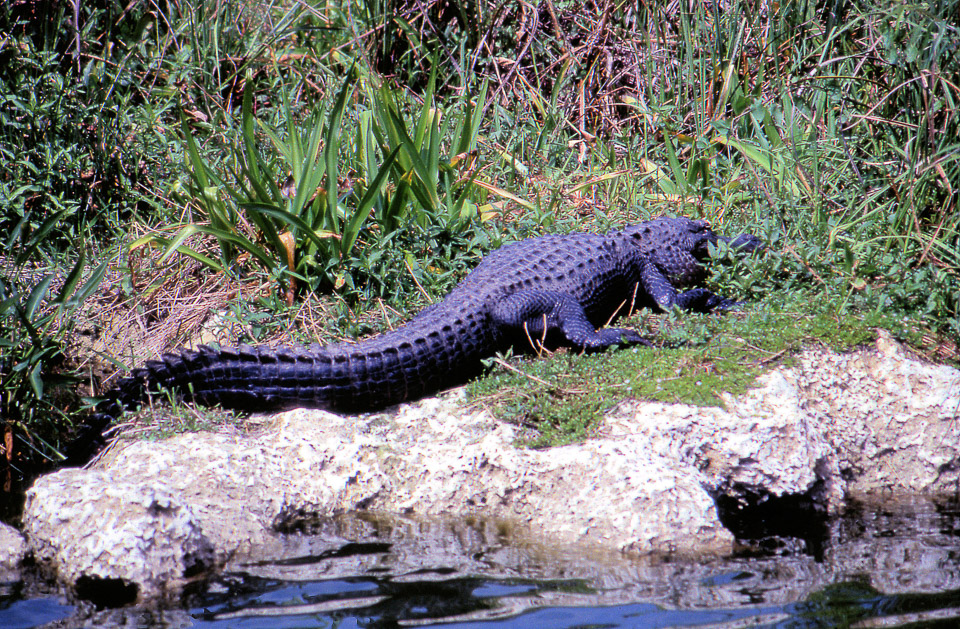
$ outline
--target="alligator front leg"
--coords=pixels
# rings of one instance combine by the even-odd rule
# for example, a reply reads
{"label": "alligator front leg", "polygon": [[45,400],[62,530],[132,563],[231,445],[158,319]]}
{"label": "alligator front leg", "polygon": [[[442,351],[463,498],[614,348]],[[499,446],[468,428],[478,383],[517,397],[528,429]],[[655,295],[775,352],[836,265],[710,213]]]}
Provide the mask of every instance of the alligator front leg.
{"label": "alligator front leg", "polygon": [[698,288],[686,291],[677,295],[675,302],[677,306],[684,310],[703,313],[707,313],[715,311],[723,311],[735,308],[742,303],[718,295],[706,289]]}
{"label": "alligator front leg", "polygon": [[684,292],[678,292],[669,279],[652,263],[647,263],[641,272],[641,284],[643,288],[663,311],[669,311],[675,306],[683,310],[704,313],[727,310],[736,307],[741,303],[720,296],[706,289],[700,288],[691,289]]}
{"label": "alligator front leg", "polygon": [[492,313],[493,322],[502,328],[525,335],[534,342],[544,338],[551,332],[558,330],[571,345],[586,349],[601,349],[614,345],[634,343],[650,345],[640,334],[633,330],[624,328],[604,328],[598,330],[588,318],[583,307],[577,300],[567,293],[529,289],[515,292],[497,304]]}

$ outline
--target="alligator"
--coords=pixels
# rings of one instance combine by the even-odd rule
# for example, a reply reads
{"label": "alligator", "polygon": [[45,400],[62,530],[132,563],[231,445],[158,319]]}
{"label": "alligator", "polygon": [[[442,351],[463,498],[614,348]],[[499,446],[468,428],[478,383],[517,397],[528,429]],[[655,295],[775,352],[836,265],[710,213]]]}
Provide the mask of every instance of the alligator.
{"label": "alligator", "polygon": [[313,407],[345,412],[372,411],[463,383],[483,371],[483,359],[510,348],[565,345],[588,351],[619,345],[650,343],[634,330],[602,326],[639,308],[706,312],[727,310],[739,304],[703,288],[691,288],[707,276],[702,264],[709,255],[709,246],[724,242],[743,254],[763,247],[759,238],[747,233],[734,239],[715,234],[705,221],[663,217],[602,234],[584,233],[540,236],[509,244],[487,255],[443,301],[430,306],[399,328],[359,342],[295,347],[242,346],[216,349],[208,346],[171,352],[132,371],[95,406],[88,427],[98,433],[126,410],[133,409],[154,391],[169,390],[201,404],[250,411],[277,410],[292,407]]}

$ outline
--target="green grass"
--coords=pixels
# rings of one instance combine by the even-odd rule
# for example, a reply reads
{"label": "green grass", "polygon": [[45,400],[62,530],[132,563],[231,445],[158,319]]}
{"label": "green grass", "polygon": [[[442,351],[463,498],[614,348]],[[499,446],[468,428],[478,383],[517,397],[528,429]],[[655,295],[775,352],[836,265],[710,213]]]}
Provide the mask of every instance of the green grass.
{"label": "green grass", "polygon": [[127,417],[127,427],[120,430],[119,435],[124,438],[131,439],[161,440],[169,437],[188,433],[233,430],[240,431],[249,431],[256,425],[244,414],[217,408],[197,406],[173,399],[157,405],[147,404],[137,412]]}
{"label": "green grass", "polygon": [[[709,218],[719,232],[757,232],[770,244],[764,258],[718,267],[712,285],[751,303],[745,313],[713,318],[651,318],[668,347],[582,357],[567,355],[523,365],[554,386],[553,393],[501,368],[503,415],[536,422],[550,443],[583,437],[604,405],[628,395],[709,402],[713,389],[746,386],[755,373],[806,342],[857,343],[876,325],[952,352],[960,332],[960,30],[952,3],[816,2],[731,2],[726,5],[614,3],[606,14],[578,1],[556,0],[537,13],[525,4],[409,2],[176,1],[132,4],[81,3],[78,33],[67,2],[6,2],[0,9],[0,238],[17,256],[0,264],[0,333],[4,439],[18,442],[2,459],[13,465],[54,455],[78,410],[56,392],[93,378],[66,361],[78,313],[42,281],[49,273],[94,294],[103,260],[122,278],[109,287],[134,303],[157,288],[138,284],[130,254],[186,269],[179,256],[193,256],[240,294],[228,306],[256,341],[280,330],[314,330],[302,318],[316,300],[333,303],[322,332],[335,337],[374,330],[369,311],[382,303],[404,314],[447,291],[489,250],[507,241],[550,231],[602,230],[664,213]],[[580,393],[584,377],[609,382],[602,403]],[[250,295],[248,285],[276,286],[276,293]]]}

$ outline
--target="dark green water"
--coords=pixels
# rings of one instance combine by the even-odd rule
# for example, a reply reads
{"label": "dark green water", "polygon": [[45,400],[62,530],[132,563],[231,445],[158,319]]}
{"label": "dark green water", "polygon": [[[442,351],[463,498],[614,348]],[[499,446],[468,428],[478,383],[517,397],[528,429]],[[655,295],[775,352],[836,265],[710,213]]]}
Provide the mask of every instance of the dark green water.
{"label": "dark green water", "polygon": [[0,627],[253,627],[393,628],[438,625],[449,627],[599,628],[614,627],[960,627],[960,512],[954,504],[918,502],[856,509],[828,524],[813,553],[808,540],[770,539],[744,545],[734,556],[695,560],[675,558],[629,560],[615,555],[591,556],[512,543],[494,524],[356,520],[320,523],[307,534],[287,535],[263,557],[230,564],[221,575],[193,586],[165,607],[98,608],[93,602],[70,599],[28,573],[21,581],[0,585]]}

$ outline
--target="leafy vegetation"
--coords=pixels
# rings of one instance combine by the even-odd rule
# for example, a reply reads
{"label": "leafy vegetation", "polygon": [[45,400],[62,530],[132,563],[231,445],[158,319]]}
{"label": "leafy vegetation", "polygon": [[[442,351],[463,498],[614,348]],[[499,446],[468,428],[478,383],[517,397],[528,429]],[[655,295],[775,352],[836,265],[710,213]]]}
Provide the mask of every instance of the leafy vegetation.
{"label": "leafy vegetation", "polygon": [[[515,363],[474,386],[477,396],[542,429],[549,442],[586,435],[606,404],[628,395],[715,403],[712,390],[742,390],[759,369],[810,339],[863,343],[872,325],[886,327],[938,358],[958,360],[953,340],[960,336],[960,25],[950,3],[815,2],[633,3],[551,0],[536,5],[424,0],[326,2],[161,0],[126,4],[15,0],[0,7],[0,234],[10,253],[0,264],[0,368],[5,461],[52,458],[74,409],[55,393],[69,378],[97,379],[63,359],[81,304],[96,299],[106,260],[121,279],[108,289],[124,298],[124,316],[158,324],[178,319],[177,309],[153,310],[143,304],[168,287],[147,270],[168,265],[202,291],[198,260],[225,296],[215,306],[240,323],[245,340],[377,330],[447,290],[491,247],[542,231],[599,230],[665,213],[708,218],[720,232],[757,232],[771,245],[767,255],[718,267],[712,282],[720,290],[759,305],[731,317],[701,319],[645,314],[640,322],[667,348]],[[578,379],[602,379],[603,395],[580,395]],[[108,365],[120,359],[107,340],[99,349]]]}
{"label": "leafy vegetation", "polygon": [[17,279],[11,281],[0,275],[0,373],[3,377],[3,385],[0,389],[0,412],[3,418],[3,440],[8,449],[17,436],[37,455],[48,457],[59,437],[50,418],[69,421],[68,413],[77,409],[76,401],[57,394],[57,389],[77,380],[61,372],[60,366],[67,360],[64,350],[72,329],[72,317],[98,286],[107,268],[106,262],[100,264],[84,279],[85,262],[83,251],[66,277],[58,278],[51,274],[25,268],[27,263],[58,224],[66,210],[61,210],[28,236],[19,224],[5,243],[5,250],[21,252],[9,261]]}
{"label": "leafy vegetation", "polygon": [[[287,120],[285,139],[275,129],[259,124],[270,140],[271,153],[266,158],[258,148],[250,82],[244,92],[240,133],[229,170],[238,181],[234,186],[225,182],[214,166],[205,162],[190,129],[184,129],[192,175],[186,199],[194,204],[203,223],[186,226],[171,240],[153,234],[133,243],[159,242],[167,246],[167,254],[177,251],[195,257],[217,272],[225,272],[235,261],[237,252],[247,253],[269,273],[289,272],[292,287],[299,278],[312,290],[358,286],[384,275],[379,265],[355,266],[357,240],[364,234],[372,251],[384,251],[408,222],[424,230],[434,227],[459,233],[477,212],[471,198],[472,178],[454,165],[476,150],[479,116],[474,101],[466,101],[464,112],[444,111],[431,105],[436,75],[431,76],[422,107],[412,125],[405,120],[393,92],[385,86],[374,88],[372,78],[365,79],[367,108],[361,109],[350,132],[343,127],[348,99],[360,110],[355,93],[356,76],[352,69],[333,99],[326,125],[319,115],[305,125],[309,132],[304,143],[288,102],[284,104]],[[196,232],[214,236],[220,244],[220,260],[213,260],[181,243]],[[258,240],[267,241],[264,248],[242,232],[245,225],[251,226]],[[341,178],[340,152],[345,152],[349,173]],[[379,229],[366,229],[370,217]],[[294,294],[292,289],[287,298],[292,305]],[[445,147],[454,155],[442,154]]]}

